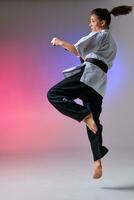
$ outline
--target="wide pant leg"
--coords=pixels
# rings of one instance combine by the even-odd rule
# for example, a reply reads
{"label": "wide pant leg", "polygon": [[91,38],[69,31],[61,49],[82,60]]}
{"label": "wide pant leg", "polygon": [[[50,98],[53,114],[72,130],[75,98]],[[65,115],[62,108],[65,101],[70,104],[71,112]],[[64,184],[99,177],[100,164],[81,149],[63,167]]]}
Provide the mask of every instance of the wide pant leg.
{"label": "wide pant leg", "polygon": [[63,114],[76,120],[80,122],[81,121],[91,112],[90,107],[90,105],[88,108],[83,105],[81,105],[77,103],[74,101],[76,98],[80,98],[81,99],[87,96],[90,96],[90,87],[84,87],[86,86],[84,83],[80,82],[80,78],[83,72],[81,72],[77,74],[67,78],[63,80],[50,89],[47,94],[49,102],[59,111]]}
{"label": "wide pant leg", "polygon": [[[100,123],[99,118],[101,111],[102,101],[102,97],[95,91],[90,87],[81,82],[80,83],[80,78],[83,72],[81,72],[77,74],[65,79],[57,84],[49,90],[47,95],[50,102],[55,108],[63,114],[76,120],[80,122],[81,121],[90,113],[92,112],[94,120],[95,120],[98,130],[96,134],[94,134],[87,126],[87,131],[88,137],[90,141],[93,154],[94,161],[99,159],[103,157],[108,151],[107,147],[102,146],[102,126]],[[74,101],[77,97],[83,101],[83,105],[78,104]]]}
{"label": "wide pant leg", "polygon": [[86,125],[87,130],[87,134],[91,145],[91,149],[93,154],[93,158],[95,162],[97,160],[100,159],[105,156],[105,155],[108,151],[108,149],[104,146],[103,145],[102,133],[103,127],[100,123],[100,122],[99,118],[101,113],[102,107],[102,97],[98,94],[94,94],[93,92],[93,95],[89,98],[91,99],[87,101],[83,101],[83,103],[86,107],[90,106],[91,112],[92,110],[93,117],[98,129],[97,133],[95,135]]}

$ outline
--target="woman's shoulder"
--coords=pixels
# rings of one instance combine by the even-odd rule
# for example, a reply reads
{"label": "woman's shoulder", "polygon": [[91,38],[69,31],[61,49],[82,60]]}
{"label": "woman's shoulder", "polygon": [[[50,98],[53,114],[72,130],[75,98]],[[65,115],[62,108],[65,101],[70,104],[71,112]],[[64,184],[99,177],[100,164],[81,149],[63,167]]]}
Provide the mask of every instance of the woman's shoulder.
{"label": "woman's shoulder", "polygon": [[110,35],[110,31],[106,29],[104,29],[98,32],[93,32],[89,33],[89,37],[98,37],[96,38],[105,37],[106,35]]}

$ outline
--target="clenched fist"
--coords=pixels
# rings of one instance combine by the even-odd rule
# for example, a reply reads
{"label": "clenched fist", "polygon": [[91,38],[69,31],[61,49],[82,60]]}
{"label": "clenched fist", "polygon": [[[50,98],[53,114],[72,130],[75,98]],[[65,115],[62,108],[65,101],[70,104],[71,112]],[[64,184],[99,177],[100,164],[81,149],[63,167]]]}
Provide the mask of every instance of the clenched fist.
{"label": "clenched fist", "polygon": [[54,46],[62,45],[61,44],[62,41],[56,37],[55,37],[51,40],[51,44]]}

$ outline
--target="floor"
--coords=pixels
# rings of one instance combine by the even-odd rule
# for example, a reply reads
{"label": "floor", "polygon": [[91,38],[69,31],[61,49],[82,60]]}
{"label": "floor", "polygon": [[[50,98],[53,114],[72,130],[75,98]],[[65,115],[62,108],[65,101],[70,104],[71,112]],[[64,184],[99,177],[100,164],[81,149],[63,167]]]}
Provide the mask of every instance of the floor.
{"label": "floor", "polygon": [[115,200],[119,199],[124,200],[134,200],[134,165],[133,152],[129,150],[128,151],[112,152],[103,159],[103,177],[98,180],[94,180],[91,178],[92,168],[92,162],[87,152],[66,152],[64,153],[54,152],[50,154],[37,156],[25,155],[6,155],[0,157],[0,196],[1,200],[59,200],[90,200],[88,199],[97,200],[105,200],[103,199],[111,200]]}

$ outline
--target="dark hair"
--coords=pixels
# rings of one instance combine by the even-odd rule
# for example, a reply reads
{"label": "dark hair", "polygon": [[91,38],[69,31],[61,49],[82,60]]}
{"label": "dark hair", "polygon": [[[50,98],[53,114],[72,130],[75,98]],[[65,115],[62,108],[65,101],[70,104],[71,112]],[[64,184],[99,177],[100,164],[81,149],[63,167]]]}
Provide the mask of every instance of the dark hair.
{"label": "dark hair", "polygon": [[128,14],[132,11],[133,7],[134,6],[128,6],[124,5],[122,6],[114,7],[109,13],[108,9],[104,8],[97,8],[91,11],[91,15],[94,14],[98,16],[100,20],[105,20],[108,27],[110,25],[111,21],[111,14],[115,16],[124,15]]}

